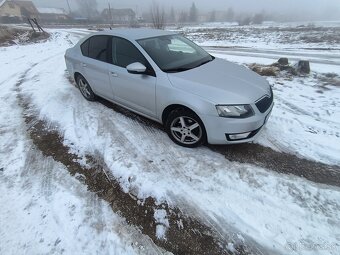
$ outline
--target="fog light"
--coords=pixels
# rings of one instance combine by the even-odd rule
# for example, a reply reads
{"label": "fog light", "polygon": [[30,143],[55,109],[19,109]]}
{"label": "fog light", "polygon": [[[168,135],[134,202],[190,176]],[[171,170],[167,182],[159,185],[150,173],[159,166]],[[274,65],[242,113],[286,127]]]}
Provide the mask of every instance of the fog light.
{"label": "fog light", "polygon": [[248,133],[233,134],[229,134],[227,135],[230,141],[231,140],[238,140],[245,139],[249,136],[251,132],[246,132]]}

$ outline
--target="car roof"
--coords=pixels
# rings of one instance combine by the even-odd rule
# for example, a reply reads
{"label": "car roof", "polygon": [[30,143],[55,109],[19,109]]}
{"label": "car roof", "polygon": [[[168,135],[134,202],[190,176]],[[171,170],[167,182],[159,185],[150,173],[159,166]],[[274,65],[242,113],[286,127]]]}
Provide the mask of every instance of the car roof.
{"label": "car roof", "polygon": [[136,28],[114,28],[116,29],[108,30],[104,30],[93,34],[90,36],[97,35],[107,35],[118,36],[131,40],[136,40],[149,38],[161,36],[177,34],[177,33],[169,31],[156,29]]}

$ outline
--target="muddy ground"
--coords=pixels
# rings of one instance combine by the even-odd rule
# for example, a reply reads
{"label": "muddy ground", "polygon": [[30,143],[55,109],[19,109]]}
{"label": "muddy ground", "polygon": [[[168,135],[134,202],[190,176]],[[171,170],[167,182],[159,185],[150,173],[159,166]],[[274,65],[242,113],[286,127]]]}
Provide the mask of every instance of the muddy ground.
{"label": "muddy ground", "polygon": [[17,28],[2,26],[0,26],[0,46],[8,46],[18,44],[22,44],[35,43],[42,42],[46,40],[50,37],[50,34],[46,32],[36,32],[30,29],[22,28]]}

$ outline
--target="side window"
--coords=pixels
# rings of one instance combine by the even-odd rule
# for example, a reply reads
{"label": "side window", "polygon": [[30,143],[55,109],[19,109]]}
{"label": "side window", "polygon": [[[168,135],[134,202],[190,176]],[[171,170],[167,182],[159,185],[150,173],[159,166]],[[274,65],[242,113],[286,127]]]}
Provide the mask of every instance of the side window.
{"label": "side window", "polygon": [[113,64],[122,67],[126,68],[129,64],[136,62],[139,62],[148,67],[149,65],[147,61],[140,51],[130,42],[124,39],[118,38],[119,37],[114,37],[112,41],[112,56]]}
{"label": "side window", "polygon": [[87,40],[83,43],[82,43],[80,47],[81,47],[81,51],[84,56],[88,57],[89,55],[88,56],[89,52],[89,39]]}
{"label": "side window", "polygon": [[94,36],[89,39],[89,52],[88,57],[101,61],[105,62],[109,62],[109,46],[110,38],[109,36],[101,35],[97,35],[99,36]]}

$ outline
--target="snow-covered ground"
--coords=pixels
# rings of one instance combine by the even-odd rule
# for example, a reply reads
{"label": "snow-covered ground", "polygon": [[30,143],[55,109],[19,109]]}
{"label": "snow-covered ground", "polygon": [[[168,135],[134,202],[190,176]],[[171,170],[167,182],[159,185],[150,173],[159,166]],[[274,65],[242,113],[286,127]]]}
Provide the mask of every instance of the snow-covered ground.
{"label": "snow-covered ground", "polygon": [[[62,59],[66,48],[71,44],[66,35],[54,34],[51,41],[35,45],[0,48],[1,66],[1,73],[0,84],[1,88],[0,113],[0,198],[0,254],[162,254],[167,253],[155,245],[150,238],[141,234],[137,228],[128,225],[123,218],[112,212],[109,204],[99,199],[97,195],[87,190],[86,186],[70,175],[63,165],[44,155],[36,149],[26,132],[26,127],[22,114],[23,109],[19,108],[17,85],[23,77],[24,73],[38,63],[42,66],[49,59]],[[45,81],[47,85],[56,84],[53,80]],[[51,71],[59,63],[51,63]]]}
{"label": "snow-covered ground", "polygon": [[238,26],[234,23],[211,23],[194,26],[189,26],[181,28],[171,27],[172,30],[177,30],[182,32],[203,46],[220,46],[241,47],[247,47],[265,49],[273,49],[277,48],[282,49],[321,49],[325,50],[330,49],[339,51],[340,27],[340,22],[317,22],[311,23],[305,22],[303,23],[267,23],[260,25]]}
{"label": "snow-covered ground", "polygon": [[[34,250],[44,253],[59,253],[63,248],[65,253],[72,254],[81,248],[90,253],[132,254],[137,253],[162,253],[147,237],[136,234],[134,227],[126,225],[123,219],[111,211],[108,205],[98,199],[67,173],[63,166],[35,151],[25,132],[25,126],[16,100],[18,93],[30,99],[33,109],[41,119],[54,125],[64,137],[64,143],[81,157],[87,155],[100,155],[124,191],[132,193],[142,200],[150,196],[159,203],[164,202],[200,219],[222,236],[231,235],[233,239],[226,249],[232,250],[233,245],[251,238],[270,254],[340,254],[340,191],[338,187],[316,184],[298,176],[281,174],[249,164],[228,161],[225,157],[205,147],[188,149],[176,146],[163,131],[146,125],[137,119],[128,117],[101,104],[85,101],[75,86],[68,81],[63,57],[65,50],[88,31],[78,30],[54,30],[51,40],[38,45],[14,46],[0,49],[1,120],[0,124],[1,166],[0,178],[1,204],[7,204],[0,209],[0,252],[8,254],[24,250],[27,254]],[[291,80],[270,78],[276,97],[276,104],[271,118],[258,143],[326,163],[340,164],[339,115],[340,87],[329,86],[320,93],[316,78],[312,75],[306,78],[297,77]],[[156,234],[161,238],[166,238],[166,230],[169,226],[165,210],[155,211],[155,222],[162,223]],[[248,59],[223,52],[211,53],[238,63],[261,62],[263,58],[259,57]],[[46,171],[51,171],[52,178],[46,180]],[[16,84],[20,79],[20,93],[16,89]],[[139,245],[133,245],[139,237]]]}

